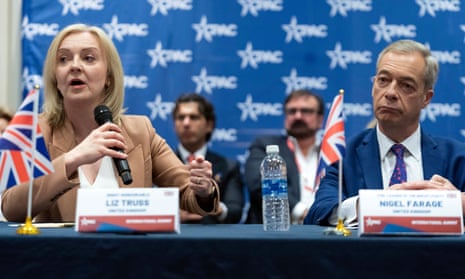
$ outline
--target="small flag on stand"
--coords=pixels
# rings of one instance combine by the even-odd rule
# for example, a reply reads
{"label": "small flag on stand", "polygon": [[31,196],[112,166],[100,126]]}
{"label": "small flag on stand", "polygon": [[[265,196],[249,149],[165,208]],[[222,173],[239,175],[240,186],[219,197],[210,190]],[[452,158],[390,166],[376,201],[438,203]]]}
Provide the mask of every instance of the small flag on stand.
{"label": "small flag on stand", "polygon": [[[342,162],[345,152],[346,145],[345,140],[344,118],[343,111],[343,98],[344,92],[341,88],[338,95],[334,98],[327,120],[321,146],[319,161],[316,177],[315,186],[319,187],[320,180],[325,176],[325,171],[328,166],[336,162],[339,162],[338,166],[339,170],[338,185],[338,206],[341,206],[342,192]],[[345,228],[343,220],[340,215],[339,210],[338,211],[338,222],[336,228],[331,228],[325,231],[326,234],[331,234],[347,236],[351,235],[351,231]]]}
{"label": "small flag on stand", "polygon": [[[54,172],[54,169],[47,150],[45,144],[38,122],[39,85],[34,87],[26,97],[2,135],[0,137],[0,192],[6,189],[21,183],[29,182],[28,209],[28,215],[26,221],[26,225],[32,225],[31,211],[32,179]],[[19,233],[26,234],[37,234],[38,230],[32,227],[23,227]]]}
{"label": "small flag on stand", "polygon": [[[6,129],[0,138],[0,171],[1,175],[0,184],[0,191],[18,184],[26,182],[31,179],[29,174],[31,166],[31,161],[34,160],[33,166],[34,168],[32,179],[53,172],[53,167],[41,132],[37,120],[38,115],[34,111],[34,103],[38,102],[39,90],[33,89],[26,97]],[[33,126],[34,118],[36,123],[35,127]],[[34,148],[34,134],[36,143]]]}
{"label": "small flag on stand", "polygon": [[340,93],[334,99],[326,122],[324,134],[322,139],[318,166],[316,176],[315,187],[318,187],[321,180],[325,174],[325,171],[328,166],[343,158],[345,151],[345,131],[344,126],[343,103],[343,90],[340,90]]}

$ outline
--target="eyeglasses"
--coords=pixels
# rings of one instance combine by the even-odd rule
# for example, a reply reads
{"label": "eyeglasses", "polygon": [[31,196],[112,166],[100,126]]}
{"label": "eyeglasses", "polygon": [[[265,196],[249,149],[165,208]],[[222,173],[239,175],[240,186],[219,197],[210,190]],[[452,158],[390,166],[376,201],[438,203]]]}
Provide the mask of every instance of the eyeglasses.
{"label": "eyeglasses", "polygon": [[296,112],[300,112],[300,114],[307,116],[313,115],[318,113],[320,112],[316,109],[312,108],[286,108],[285,110],[285,114],[293,116],[294,115],[298,113]]}

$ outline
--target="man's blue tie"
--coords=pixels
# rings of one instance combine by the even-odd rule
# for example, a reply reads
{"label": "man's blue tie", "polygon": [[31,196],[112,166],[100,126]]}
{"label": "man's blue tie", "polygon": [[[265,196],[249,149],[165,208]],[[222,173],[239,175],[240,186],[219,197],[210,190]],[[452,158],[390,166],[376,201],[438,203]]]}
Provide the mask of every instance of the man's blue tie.
{"label": "man's blue tie", "polygon": [[395,167],[392,174],[389,185],[397,184],[399,183],[406,182],[407,180],[406,168],[405,163],[403,157],[405,149],[405,147],[401,144],[395,144],[391,147],[391,151],[395,154],[396,158],[396,162]]}

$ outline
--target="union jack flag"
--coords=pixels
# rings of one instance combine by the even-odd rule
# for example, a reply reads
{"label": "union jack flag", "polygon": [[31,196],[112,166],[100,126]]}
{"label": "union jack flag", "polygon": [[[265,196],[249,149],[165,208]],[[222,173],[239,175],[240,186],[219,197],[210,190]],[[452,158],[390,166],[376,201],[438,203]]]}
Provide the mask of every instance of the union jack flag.
{"label": "union jack flag", "polygon": [[343,103],[343,91],[341,91],[334,99],[327,119],[324,134],[322,139],[319,160],[315,182],[315,187],[317,187],[325,174],[325,171],[328,166],[343,158],[345,151],[345,135],[344,126]]}
{"label": "union jack flag", "polygon": [[0,193],[5,189],[30,180],[31,164],[32,160],[34,161],[33,166],[32,179],[50,173],[54,171],[40,128],[37,122],[38,112],[39,90],[35,88],[30,91],[0,138]]}

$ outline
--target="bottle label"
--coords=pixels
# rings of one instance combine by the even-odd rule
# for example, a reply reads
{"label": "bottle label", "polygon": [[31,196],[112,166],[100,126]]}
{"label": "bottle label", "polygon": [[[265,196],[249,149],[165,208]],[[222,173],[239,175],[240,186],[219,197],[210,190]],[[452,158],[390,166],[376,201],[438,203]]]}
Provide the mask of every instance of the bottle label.
{"label": "bottle label", "polygon": [[267,178],[269,179],[262,179],[262,195],[265,196],[274,196],[287,195],[287,179],[281,178],[273,179]]}

